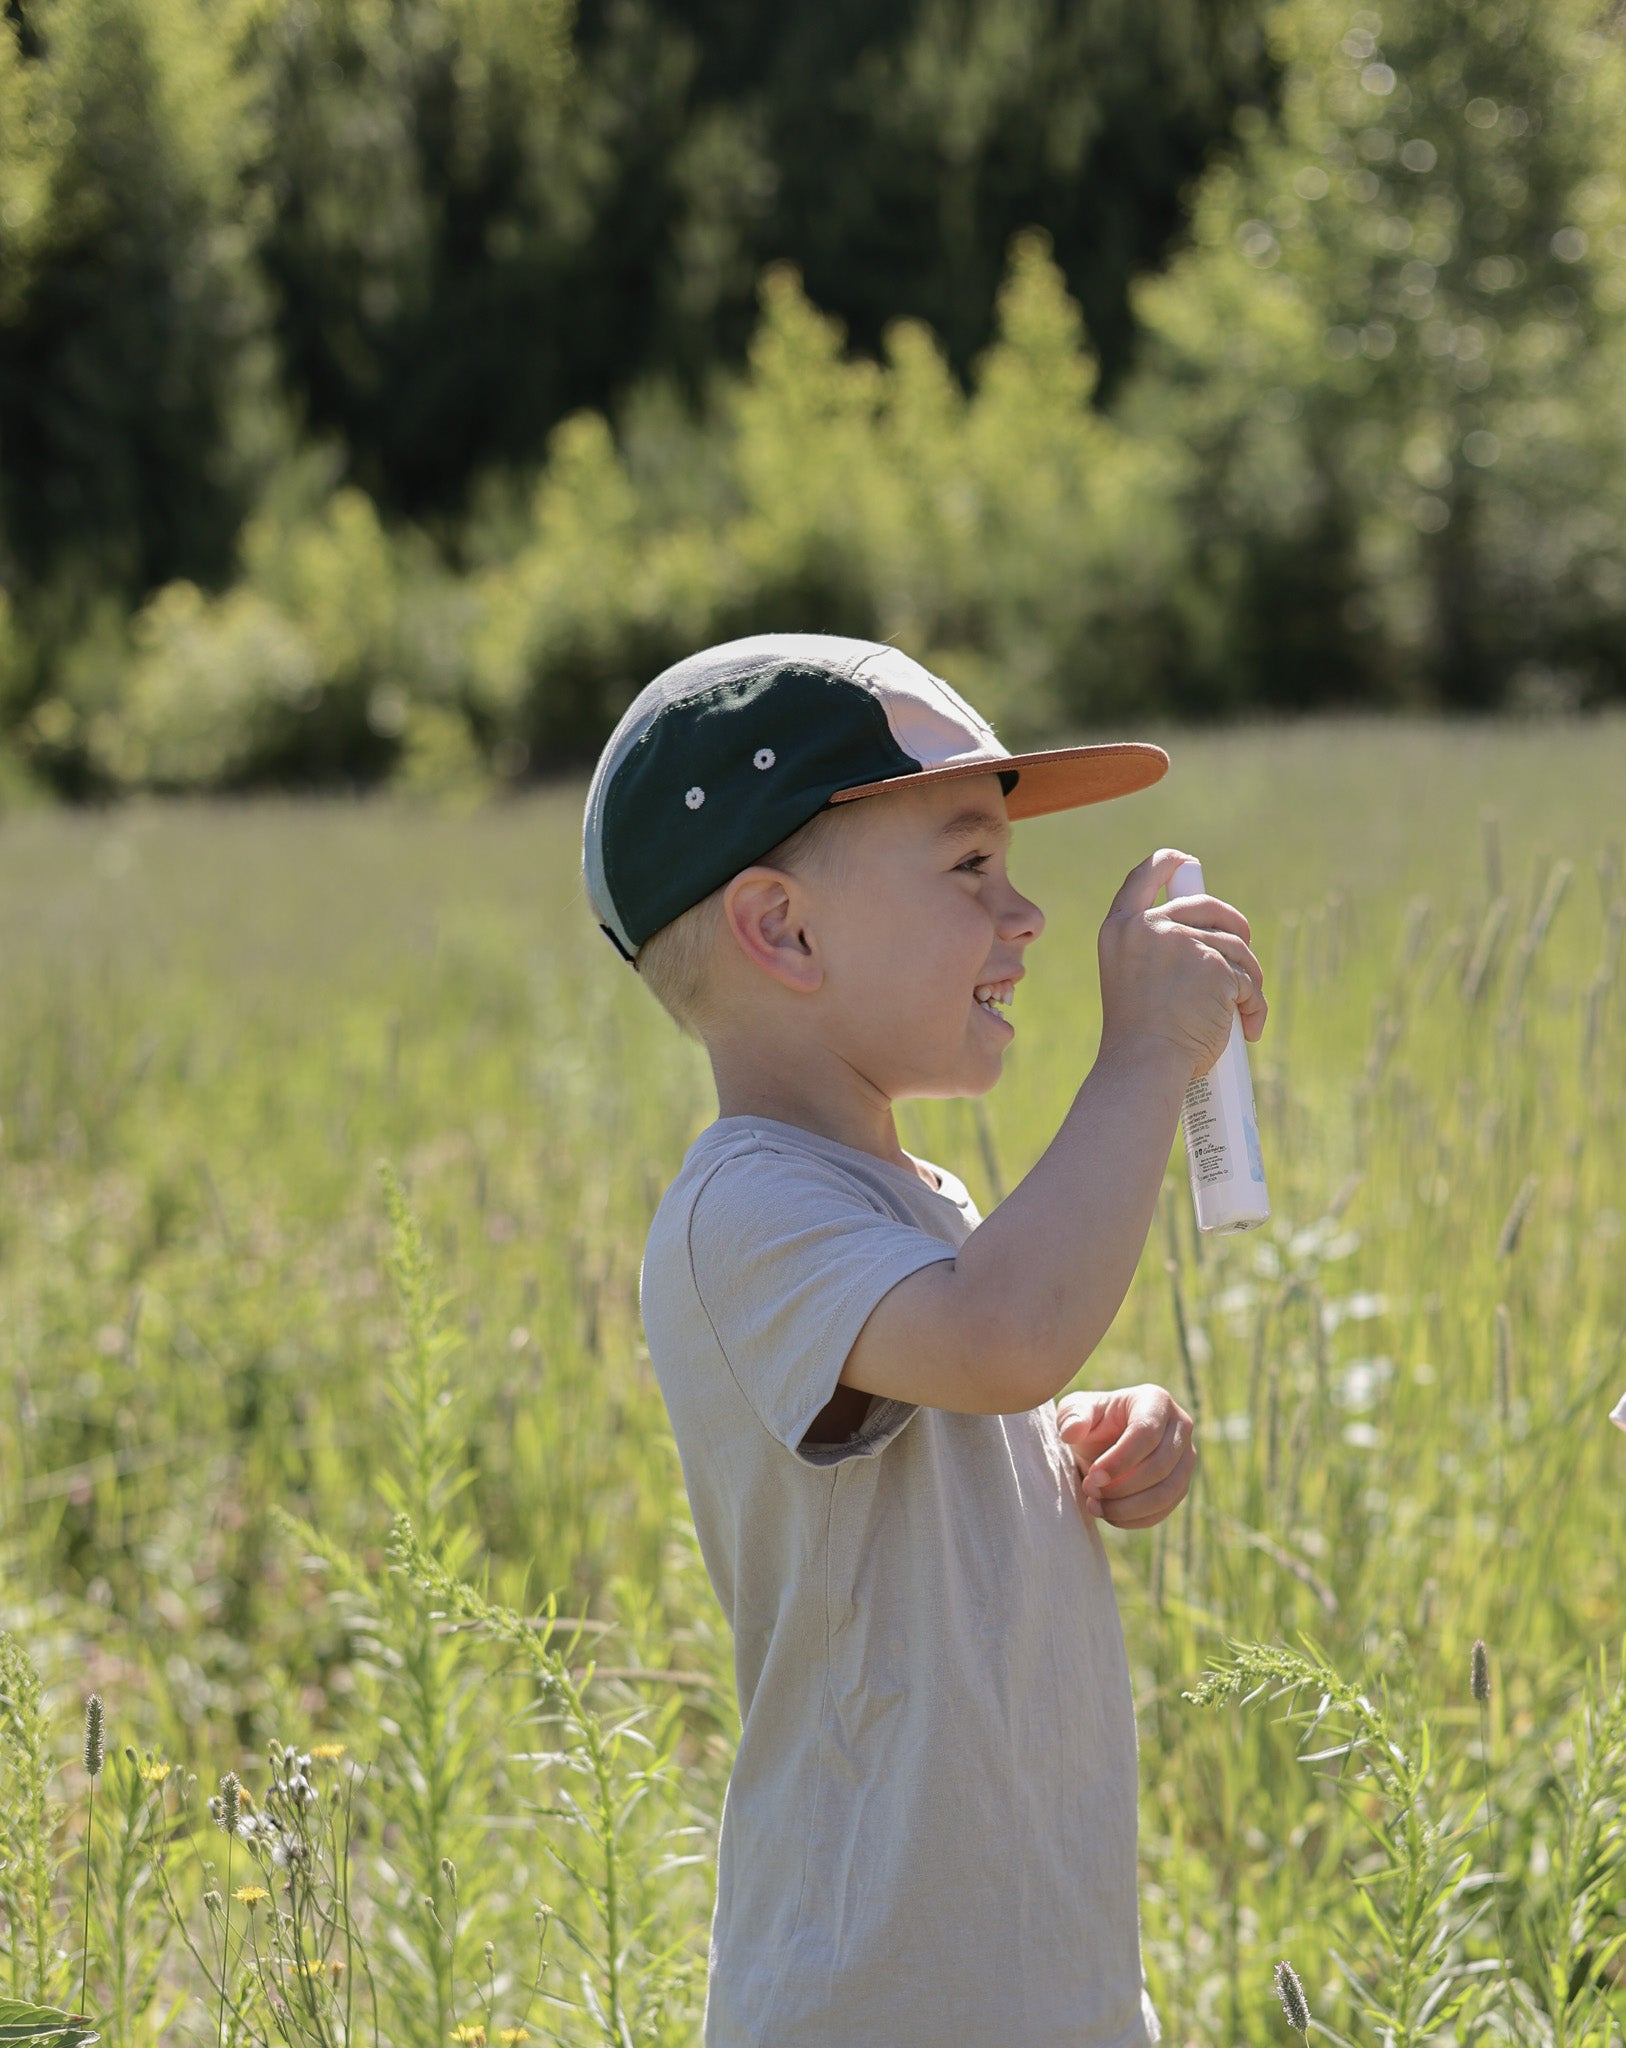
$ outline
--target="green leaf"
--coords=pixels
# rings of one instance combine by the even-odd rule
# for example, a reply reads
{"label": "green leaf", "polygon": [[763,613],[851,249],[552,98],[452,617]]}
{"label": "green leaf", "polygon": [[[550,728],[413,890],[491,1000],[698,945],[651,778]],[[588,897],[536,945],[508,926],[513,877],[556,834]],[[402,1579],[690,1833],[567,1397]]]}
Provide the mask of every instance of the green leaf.
{"label": "green leaf", "polygon": [[51,2043],[53,2048],[86,2048],[100,2039],[99,2032],[89,2025],[84,2016],[9,1999],[0,1999],[0,2043]]}

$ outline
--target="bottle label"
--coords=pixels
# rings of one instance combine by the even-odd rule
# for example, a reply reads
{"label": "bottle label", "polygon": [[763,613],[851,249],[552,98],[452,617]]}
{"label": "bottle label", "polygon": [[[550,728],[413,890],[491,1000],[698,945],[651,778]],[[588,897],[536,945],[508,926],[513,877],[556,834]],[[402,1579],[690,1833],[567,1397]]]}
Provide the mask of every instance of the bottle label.
{"label": "bottle label", "polygon": [[1205,1075],[1191,1082],[1183,1099],[1182,1111],[1190,1171],[1194,1182],[1202,1186],[1217,1185],[1228,1178],[1229,1152],[1218,1104],[1209,1077]]}

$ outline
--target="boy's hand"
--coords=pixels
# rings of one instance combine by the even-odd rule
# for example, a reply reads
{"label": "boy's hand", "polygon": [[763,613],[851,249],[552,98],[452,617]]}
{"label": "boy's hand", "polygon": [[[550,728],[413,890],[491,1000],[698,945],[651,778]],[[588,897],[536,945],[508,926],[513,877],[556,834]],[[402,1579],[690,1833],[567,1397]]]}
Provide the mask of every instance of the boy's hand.
{"label": "boy's hand", "polygon": [[1066,1395],[1056,1404],[1060,1436],[1072,1451],[1083,1481],[1083,1512],[1123,1528],[1148,1528],[1165,1518],[1185,1498],[1197,1460],[1193,1421],[1167,1391],[1153,1384],[1108,1392],[1077,1392]]}
{"label": "boy's hand", "polygon": [[1103,1021],[1102,1052],[1153,1040],[1172,1047],[1190,1079],[1208,1071],[1228,1043],[1234,1014],[1240,1014],[1246,1039],[1259,1039],[1268,1009],[1262,993],[1262,970],[1249,945],[1249,921],[1234,907],[1207,894],[1178,898],[1159,906],[1154,899],[1186,857],[1175,849],[1162,849],[1133,869],[1116,894],[1098,938]]}

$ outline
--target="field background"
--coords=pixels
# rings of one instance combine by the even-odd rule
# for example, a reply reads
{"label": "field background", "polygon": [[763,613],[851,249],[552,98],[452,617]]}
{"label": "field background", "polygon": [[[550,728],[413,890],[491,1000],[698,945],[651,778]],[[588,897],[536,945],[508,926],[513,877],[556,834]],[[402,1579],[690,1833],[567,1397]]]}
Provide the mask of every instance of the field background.
{"label": "field background", "polygon": [[[441,1495],[466,1571],[488,1561],[494,1594],[605,1623],[602,1693],[652,1703],[678,1769],[660,1809],[700,1861],[640,1871],[648,1947],[668,1937],[703,1962],[708,1846],[736,1728],[726,1641],[695,1555],[675,1454],[638,1330],[636,1274],[652,1207],[713,1107],[705,1067],[596,933],[576,881],[581,789],[569,785],[470,809],[376,798],[131,803],[111,813],[22,812],[0,822],[0,1616],[39,1664],[56,1711],[62,1848],[79,1840],[78,1711],[91,1690],[106,1696],[109,1741],[263,1785],[266,1741],[347,1743],[346,1768],[377,1759],[378,1832],[361,1836],[375,1926],[434,1877],[436,1844],[462,1869],[468,1958],[489,1935],[505,1982],[524,1971],[533,1904],[567,1888],[539,1852],[513,1674],[482,1682],[447,1648],[445,1806],[433,1844],[388,1819],[389,1785],[410,1778],[415,1671],[270,1517],[282,1505],[379,1567],[389,1515],[378,1484],[403,1439],[387,1390],[403,1333],[375,1162],[390,1160],[407,1188],[458,1338],[437,1442],[468,1485]],[[1500,1834],[1474,1849],[1535,1899],[1551,1857],[1550,1770],[1565,1759],[1586,1658],[1621,1641],[1626,1443],[1604,1420],[1626,1383],[1626,1014],[1620,786],[1626,723],[1523,725],[1352,721],[1163,737],[1175,763],[1164,785],[1128,802],[1020,827],[1012,869],[1050,919],[1021,991],[1004,1081],[984,1102],[903,1105],[904,1144],[961,1172],[986,1210],[1042,1151],[1094,1056],[1096,926],[1123,871],[1158,843],[1186,846],[1252,919],[1273,1009],[1253,1062],[1274,1218],[1261,1234],[1199,1243],[1178,1154],[1136,1283],[1087,1380],[1159,1379],[1198,1404],[1204,1458],[1190,1503],[1153,1537],[1109,1535],[1140,1709],[1146,1966],[1172,2042],[1276,2038],[1271,1964],[1292,1956],[1318,2016],[1365,2039],[1333,1961],[1368,1940],[1352,1879],[1372,1845],[1268,1715],[1200,1710],[1180,1698],[1229,1638],[1317,1638],[1347,1677],[1423,1701],[1463,1769],[1480,1769],[1468,1648],[1487,1641]],[[138,1899],[158,1985],[106,2038],[150,2040],[192,1965]],[[693,1967],[638,2020],[638,2040],[693,2040]],[[92,1937],[91,2008],[108,2010],[107,1955],[104,1888]],[[192,1996],[163,2038],[215,2039],[214,2007]],[[431,2041],[467,2006],[460,1980],[440,2012],[396,2036]],[[77,1922],[48,1988],[77,1993]],[[608,2038],[565,2016],[560,2039]]]}

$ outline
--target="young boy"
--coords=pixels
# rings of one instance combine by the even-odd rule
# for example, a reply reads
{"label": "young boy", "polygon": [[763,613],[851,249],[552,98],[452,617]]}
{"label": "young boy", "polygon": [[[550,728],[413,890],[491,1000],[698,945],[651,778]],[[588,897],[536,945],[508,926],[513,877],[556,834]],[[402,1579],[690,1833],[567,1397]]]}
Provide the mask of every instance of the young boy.
{"label": "young boy", "polygon": [[954,1174],[904,1152],[893,1119],[898,1099],[982,1094],[999,1079],[1012,993],[1044,918],[1007,872],[1009,821],[1131,792],[1166,772],[1160,748],[1118,744],[1011,756],[967,703],[895,648],[817,635],[768,635],[706,650],[668,670],[636,699],[602,753],[587,800],[583,861],[590,903],[611,941],[710,1056],[720,1114],[692,1145],[651,1226],[642,1275],[642,1309],[709,1573],[734,1633],[742,1733],[722,1818],[705,2030],[707,2048],[1125,2048],[1159,2038],[1140,1965],[1136,1868],[1136,1741],[1127,1664],[1098,1522],[1150,1527],[1184,1498],[1195,1460],[1191,1417],[1160,1387],[1058,1396],[1110,1327],[1147,1236],[1187,1084],[1219,1057],[1236,1011],[1256,1039],[1266,1012],[1245,918],[1207,895],[1153,906],[1182,855],[1159,851],[1128,875],[1100,931],[1101,1045],[1053,1143],[985,1221]]}

